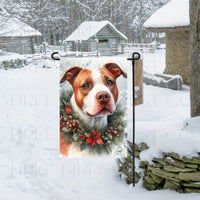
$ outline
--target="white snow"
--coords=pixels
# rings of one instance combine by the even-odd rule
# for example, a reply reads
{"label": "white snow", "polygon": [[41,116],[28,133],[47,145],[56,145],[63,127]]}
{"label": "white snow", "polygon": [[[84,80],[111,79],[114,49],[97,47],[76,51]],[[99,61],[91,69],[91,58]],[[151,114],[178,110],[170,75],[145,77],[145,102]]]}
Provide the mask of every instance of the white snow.
{"label": "white snow", "polygon": [[153,74],[159,73],[163,73],[165,69],[166,64],[165,61],[166,63],[165,53],[165,49],[161,50],[154,51],[156,52],[154,53],[148,53],[140,54],[144,56],[143,65],[143,70],[146,72]]}
{"label": "white snow", "polygon": [[[151,86],[145,86],[144,93],[145,91],[145,104],[140,106],[136,107],[136,139],[137,143],[143,142],[147,143],[151,148],[141,153],[142,160],[146,160],[150,161],[154,157],[161,157],[163,152],[175,152],[182,156],[187,156],[189,157],[197,155],[197,152],[200,152],[200,118],[186,120],[190,117],[189,98],[189,90],[190,89],[186,88],[182,91],[174,91],[167,89],[162,88],[158,88]],[[189,123],[184,122],[185,120]]]}
{"label": "white snow", "polygon": [[[142,187],[142,180],[134,188],[118,178],[116,158],[78,158],[72,159],[59,157],[59,62],[48,59],[48,57],[41,57],[36,60],[28,55],[28,61],[29,65],[22,69],[8,70],[0,70],[0,131],[1,135],[0,140],[0,189],[1,199],[5,200],[9,200],[13,199],[18,200],[28,199],[33,200],[77,200],[75,199],[88,200],[92,199],[99,200],[119,200],[123,199],[156,200],[195,200],[199,199],[199,194],[180,194],[169,190],[149,192]],[[146,142],[152,148],[142,153],[142,159],[149,159],[153,156],[159,156],[162,150],[164,151],[175,150],[182,155],[195,155],[195,151],[199,151],[199,122],[200,118],[190,119],[188,121],[190,111],[189,104],[189,89],[186,88],[182,91],[176,91],[167,89],[144,85],[144,104],[136,107],[136,142]],[[164,58],[164,54],[159,53],[160,58]],[[155,62],[149,62],[149,67]],[[146,59],[146,54],[143,54],[144,60]],[[43,68],[43,66],[49,66],[50,68]],[[131,62],[127,61],[126,65]],[[157,65],[156,69],[160,69]],[[132,137],[130,133],[129,138]]]}
{"label": "white snow", "polygon": [[41,36],[41,33],[28,25],[25,23],[21,21],[14,17],[13,17],[4,11],[5,12],[0,12],[0,37],[20,37],[37,36]]}
{"label": "white snow", "polygon": [[189,0],[172,0],[158,10],[148,19],[146,21],[144,24],[144,27],[149,28],[160,28],[177,27],[188,26],[190,25],[189,14]]}
{"label": "white snow", "polygon": [[69,35],[65,41],[85,41],[94,36],[104,27],[108,25],[118,34],[124,39],[127,40],[127,37],[117,30],[113,24],[108,21],[84,21],[70,36]]}
{"label": "white snow", "polygon": [[3,61],[7,61],[17,59],[23,59],[24,57],[24,55],[21,55],[17,53],[13,53],[2,51],[0,54],[0,62]]}

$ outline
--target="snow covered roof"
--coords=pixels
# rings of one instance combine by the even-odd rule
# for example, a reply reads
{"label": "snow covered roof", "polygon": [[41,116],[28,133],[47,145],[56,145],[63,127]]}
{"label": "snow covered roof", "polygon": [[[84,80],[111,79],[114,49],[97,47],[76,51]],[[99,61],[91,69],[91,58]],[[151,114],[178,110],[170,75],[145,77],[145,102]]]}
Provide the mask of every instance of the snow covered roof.
{"label": "snow covered roof", "polygon": [[144,24],[144,27],[150,29],[155,29],[164,28],[164,29],[168,28],[187,27],[190,25],[189,14],[189,0],[172,0],[158,10],[148,19],[146,21]]}
{"label": "snow covered roof", "polygon": [[0,12],[0,37],[26,37],[37,36],[41,36],[42,34],[40,32],[14,17],[10,16],[9,14],[4,12]]}
{"label": "snow covered roof", "polygon": [[70,36],[69,35],[65,41],[76,41],[80,40],[81,41],[85,41],[87,40],[96,34],[103,28],[107,25],[108,25],[121,37],[126,40],[127,40],[127,37],[119,31],[117,30],[113,24],[108,21],[84,21]]}

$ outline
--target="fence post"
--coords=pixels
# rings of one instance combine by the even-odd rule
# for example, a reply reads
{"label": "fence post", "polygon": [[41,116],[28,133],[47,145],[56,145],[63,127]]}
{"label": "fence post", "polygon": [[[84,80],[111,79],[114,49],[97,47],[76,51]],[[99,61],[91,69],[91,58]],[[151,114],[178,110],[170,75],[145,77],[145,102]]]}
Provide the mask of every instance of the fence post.
{"label": "fence post", "polygon": [[135,65],[134,69],[135,73],[134,72],[135,79],[134,77],[135,93],[135,105],[143,104],[143,63],[141,59],[137,59],[139,60],[135,60]]}
{"label": "fence post", "polygon": [[124,44],[122,42],[121,46],[122,54],[124,54]]}

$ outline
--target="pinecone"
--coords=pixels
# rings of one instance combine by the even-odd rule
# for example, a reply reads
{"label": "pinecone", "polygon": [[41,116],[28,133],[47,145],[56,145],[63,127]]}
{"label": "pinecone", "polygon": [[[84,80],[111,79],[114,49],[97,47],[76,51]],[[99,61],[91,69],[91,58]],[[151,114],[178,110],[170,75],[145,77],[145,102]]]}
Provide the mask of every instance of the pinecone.
{"label": "pinecone", "polygon": [[79,120],[76,120],[74,119],[69,121],[69,125],[68,126],[70,130],[74,133],[79,131],[80,125],[80,124]]}

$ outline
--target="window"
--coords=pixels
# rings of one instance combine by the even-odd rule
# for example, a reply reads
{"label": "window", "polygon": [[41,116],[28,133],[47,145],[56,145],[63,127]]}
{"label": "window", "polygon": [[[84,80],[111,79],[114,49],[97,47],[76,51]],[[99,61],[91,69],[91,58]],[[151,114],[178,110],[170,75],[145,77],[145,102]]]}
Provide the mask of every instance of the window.
{"label": "window", "polygon": [[105,40],[99,40],[99,43],[107,43],[108,41],[108,39],[103,39]]}

